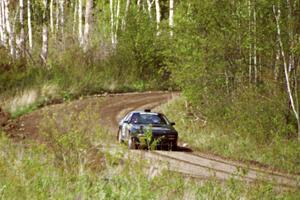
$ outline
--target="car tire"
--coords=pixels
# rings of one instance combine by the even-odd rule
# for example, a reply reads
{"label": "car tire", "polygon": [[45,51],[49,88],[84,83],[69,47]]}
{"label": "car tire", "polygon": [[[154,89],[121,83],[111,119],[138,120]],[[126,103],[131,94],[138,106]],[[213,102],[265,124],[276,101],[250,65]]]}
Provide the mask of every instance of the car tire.
{"label": "car tire", "polygon": [[175,143],[176,144],[172,144],[171,149],[172,151],[176,151],[177,149],[177,144]]}
{"label": "car tire", "polygon": [[124,140],[122,138],[122,134],[120,129],[118,132],[118,142],[120,143],[124,143]]}
{"label": "car tire", "polygon": [[136,143],[134,139],[130,137],[128,141],[128,149],[136,149]]}

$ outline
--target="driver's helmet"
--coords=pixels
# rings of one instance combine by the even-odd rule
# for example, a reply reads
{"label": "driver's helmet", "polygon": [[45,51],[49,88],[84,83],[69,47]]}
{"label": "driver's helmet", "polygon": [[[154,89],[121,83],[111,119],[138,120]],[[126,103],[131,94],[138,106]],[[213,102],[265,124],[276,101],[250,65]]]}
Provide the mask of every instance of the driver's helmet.
{"label": "driver's helmet", "polygon": [[135,124],[137,124],[139,120],[139,116],[136,114],[135,113],[132,117],[131,122]]}
{"label": "driver's helmet", "polygon": [[160,119],[158,116],[152,116],[152,122],[155,124],[159,124],[161,120]]}

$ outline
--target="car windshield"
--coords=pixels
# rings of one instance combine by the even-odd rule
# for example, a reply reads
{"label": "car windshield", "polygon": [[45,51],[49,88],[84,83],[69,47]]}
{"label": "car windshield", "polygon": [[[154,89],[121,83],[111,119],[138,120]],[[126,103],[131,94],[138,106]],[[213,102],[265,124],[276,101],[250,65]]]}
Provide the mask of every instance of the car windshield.
{"label": "car windshield", "polygon": [[151,124],[156,125],[154,124],[161,125],[167,125],[168,123],[167,119],[162,115],[160,114],[142,113],[134,113],[131,118],[130,122],[136,124]]}

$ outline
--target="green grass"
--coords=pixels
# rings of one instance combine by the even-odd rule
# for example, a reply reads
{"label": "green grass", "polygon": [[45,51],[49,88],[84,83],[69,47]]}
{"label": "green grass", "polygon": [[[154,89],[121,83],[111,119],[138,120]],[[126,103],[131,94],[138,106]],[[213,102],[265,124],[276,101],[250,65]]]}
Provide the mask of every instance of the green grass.
{"label": "green grass", "polygon": [[[248,161],[255,161],[274,168],[294,173],[296,172],[300,173],[300,145],[298,140],[290,139],[286,139],[278,135],[270,139],[269,142],[264,142],[257,140],[256,135],[246,134],[229,128],[223,125],[227,123],[214,124],[210,118],[206,122],[200,118],[198,119],[190,114],[186,109],[184,100],[182,97],[167,104],[162,108],[165,113],[171,120],[176,122],[176,127],[180,133],[179,137],[182,142],[186,142],[191,147],[198,150],[215,154],[237,160]],[[232,122],[226,122],[229,124]]]}
{"label": "green grass", "polygon": [[266,184],[259,184],[251,186],[235,180],[230,180],[222,184],[215,180],[201,181],[196,181],[191,179],[185,178],[178,174],[166,171],[163,171],[160,175],[153,178],[149,177],[149,169],[150,163],[146,163],[144,160],[136,161],[124,160],[124,154],[127,151],[120,151],[116,153],[112,153],[103,151],[97,155],[101,158],[101,162],[96,163],[99,167],[88,165],[92,160],[87,154],[78,149],[78,154],[73,158],[70,166],[64,164],[56,154],[48,149],[45,145],[29,144],[15,144],[2,135],[0,139],[0,199],[74,199],[78,198],[85,199],[194,199],[237,199],[241,198],[252,199],[298,199],[300,194],[292,192],[280,193],[275,192],[271,186]]}
{"label": "green grass", "polygon": [[0,199],[131,199],[242,199],[295,199],[299,198],[300,193],[295,191],[287,192],[276,192],[271,185],[258,183],[251,185],[232,179],[222,183],[213,178],[209,180],[195,180],[167,170],[159,171],[157,176],[152,175],[151,166],[161,164],[147,161],[142,158],[127,158],[128,151],[120,146],[102,148],[113,141],[114,137],[111,133],[99,126],[99,114],[91,111],[101,106],[101,102],[91,104],[86,106],[84,110],[77,112],[72,111],[73,102],[71,102],[63,107],[67,112],[61,112],[60,108],[48,110],[44,109],[42,113],[44,118],[40,124],[40,133],[43,138],[42,142],[26,140],[16,143],[7,138],[4,133],[0,133]]}

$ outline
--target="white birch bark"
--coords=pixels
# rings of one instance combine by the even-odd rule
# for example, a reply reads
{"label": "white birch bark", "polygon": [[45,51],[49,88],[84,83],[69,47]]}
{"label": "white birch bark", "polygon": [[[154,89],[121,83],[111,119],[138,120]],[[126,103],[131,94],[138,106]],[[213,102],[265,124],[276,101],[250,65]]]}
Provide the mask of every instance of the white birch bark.
{"label": "white birch bark", "polygon": [[30,0],[27,0],[27,19],[28,23],[27,21],[28,31],[28,36],[29,46],[30,50],[31,50],[33,46],[32,36],[32,32],[31,17],[31,4]]}
{"label": "white birch bark", "polygon": [[[293,16],[292,10],[292,6],[290,0],[285,0],[287,1],[288,13],[288,31],[289,41],[290,49],[292,50],[294,47],[294,35],[293,31],[294,33],[292,26],[292,14]],[[289,67],[288,69],[289,73],[294,69],[295,61],[294,51],[291,51],[289,57]]]}
{"label": "white birch bark", "polygon": [[114,36],[115,44],[117,44],[118,38],[118,34],[117,36],[119,27],[120,13],[120,0],[117,0],[116,14],[115,21],[116,21],[115,25],[115,29]]}
{"label": "white birch bark", "polygon": [[15,52],[14,39],[14,35],[13,30],[12,30],[10,21],[9,16],[9,8],[8,10],[9,1],[7,0],[3,0],[4,2],[5,18],[6,20],[5,21],[6,25],[5,23],[6,31],[8,36],[8,40],[10,51],[10,55],[11,53],[12,57],[15,57]]}
{"label": "white birch bark", "polygon": [[24,56],[25,50],[25,38],[24,21],[24,2],[23,0],[19,0],[20,10],[20,28],[19,45],[19,50],[21,51],[21,55]]}
{"label": "white birch bark", "polygon": [[56,17],[56,23],[55,28],[56,26],[55,30],[57,35],[59,28],[59,17],[60,13],[59,8],[59,0],[56,0],[56,11],[55,15],[56,13],[55,19]]}
{"label": "white birch bark", "polygon": [[113,0],[110,0],[110,12],[111,20],[110,18],[111,28],[111,37],[112,45],[115,46],[115,40],[114,36],[115,38],[114,29],[115,25],[113,24],[115,24],[114,19],[114,4]]}
{"label": "white birch bark", "polygon": [[[299,112],[299,108],[296,107],[295,101],[293,95],[293,94],[290,83],[290,75],[288,70],[288,65],[284,49],[283,44],[281,37],[281,33],[280,22],[281,12],[280,8],[277,8],[277,13],[274,5],[273,7],[273,11],[275,16],[276,22],[277,35],[278,41],[280,48],[282,58],[284,67],[284,71],[287,89],[287,91],[289,98],[290,103],[292,108],[292,110],[297,121],[298,129],[298,139],[300,139],[300,125]],[[295,100],[298,101],[298,99]]]}
{"label": "white birch bark", "polygon": [[78,4],[77,0],[75,0],[74,9],[73,24],[73,35],[75,35],[76,28],[77,22],[77,18]]}
{"label": "white birch bark", "polygon": [[251,0],[249,0],[248,3],[249,19],[249,42],[250,40],[249,45],[249,81],[250,85],[252,81],[252,40],[251,42],[252,36],[252,26],[251,13],[252,15],[251,8]]}
{"label": "white birch bark", "polygon": [[152,19],[152,8],[154,1],[155,0],[149,1],[151,0],[147,0],[148,12],[150,19]]}
{"label": "white birch bark", "polygon": [[50,0],[50,31],[53,32],[54,28],[53,13],[53,0]]}
{"label": "white birch bark", "polygon": [[42,61],[44,65],[47,63],[48,51],[48,29],[47,14],[48,4],[48,0],[43,0],[44,10],[45,8],[43,15],[43,20],[42,37],[42,48],[40,56],[41,56]]}
{"label": "white birch bark", "polygon": [[61,37],[64,37],[64,0],[59,0],[59,8],[60,12],[59,13],[59,17],[60,19],[59,18],[60,23],[61,33]]}
{"label": "white birch bark", "polygon": [[155,0],[156,14],[157,31],[157,35],[160,35],[160,31],[159,28],[160,30],[161,15],[161,11],[160,7],[159,0]]}
{"label": "white birch bark", "polygon": [[141,0],[137,0],[137,5],[140,10],[141,4]]}
{"label": "white birch bark", "polygon": [[127,0],[126,3],[125,14],[122,20],[122,30],[125,30],[127,17],[129,11],[131,0]]}
{"label": "white birch bark", "polygon": [[258,78],[257,73],[258,75],[257,68],[257,47],[256,40],[257,42],[256,35],[256,9],[254,5],[253,12],[253,28],[254,34],[253,38],[254,36],[253,51],[253,57],[254,73],[254,82],[257,83],[257,76]]}
{"label": "white birch bark", "polygon": [[170,32],[170,36],[173,37],[173,33],[174,21],[174,0],[168,0],[170,1],[169,10],[169,20]]}
{"label": "white birch bark", "polygon": [[93,4],[93,0],[87,0],[86,3],[85,19],[84,36],[84,43],[83,41],[84,46],[84,50],[86,51],[88,46],[88,41],[90,33],[91,26],[92,20],[91,21],[92,17],[92,12]]}
{"label": "white birch bark", "polygon": [[83,39],[82,24],[82,0],[79,0],[78,3],[78,38],[80,46],[84,45],[83,44]]}
{"label": "white birch bark", "polygon": [[4,22],[3,17],[4,19],[4,14],[2,13],[4,13],[2,9],[2,5],[3,1],[1,0],[0,1],[0,45],[1,45],[5,46],[4,33]]}

